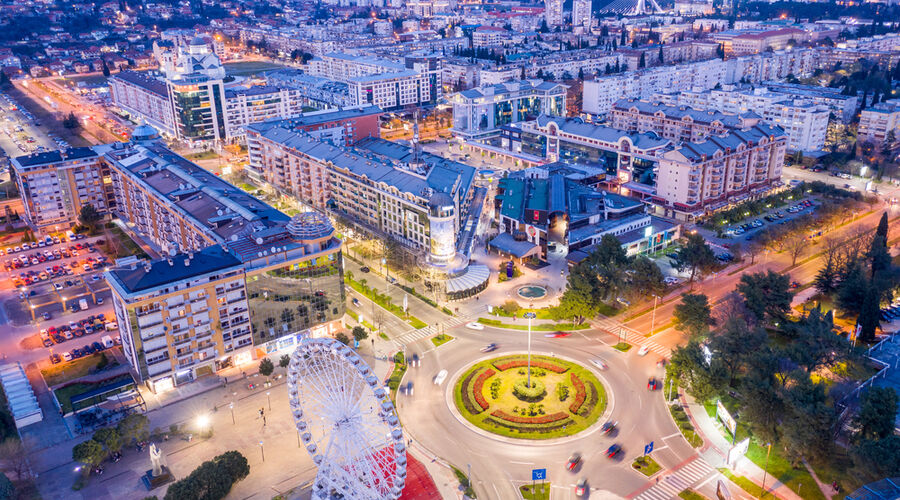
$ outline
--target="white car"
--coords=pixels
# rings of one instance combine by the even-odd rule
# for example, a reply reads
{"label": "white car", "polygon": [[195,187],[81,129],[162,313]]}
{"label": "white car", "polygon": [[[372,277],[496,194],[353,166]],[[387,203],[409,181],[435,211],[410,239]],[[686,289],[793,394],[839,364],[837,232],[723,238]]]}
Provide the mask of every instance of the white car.
{"label": "white car", "polygon": [[440,386],[445,380],[448,374],[447,370],[441,370],[434,378],[433,380],[434,384]]}
{"label": "white car", "polygon": [[644,345],[639,349],[637,354],[640,356],[645,356],[649,351],[649,346],[645,345]]}
{"label": "white car", "polygon": [[72,356],[69,352],[63,352],[61,355],[63,361],[67,362],[71,361],[73,357]]}
{"label": "white car", "polygon": [[602,360],[598,358],[590,359],[590,363],[594,365],[598,370],[604,371],[608,369],[608,367],[606,363]]}
{"label": "white car", "polygon": [[484,330],[484,325],[480,323],[476,322],[471,322],[466,324],[466,327],[470,329],[477,330]]}
{"label": "white car", "polygon": [[669,276],[664,279],[664,283],[668,285],[672,285],[676,284],[680,282],[679,278],[673,276]]}

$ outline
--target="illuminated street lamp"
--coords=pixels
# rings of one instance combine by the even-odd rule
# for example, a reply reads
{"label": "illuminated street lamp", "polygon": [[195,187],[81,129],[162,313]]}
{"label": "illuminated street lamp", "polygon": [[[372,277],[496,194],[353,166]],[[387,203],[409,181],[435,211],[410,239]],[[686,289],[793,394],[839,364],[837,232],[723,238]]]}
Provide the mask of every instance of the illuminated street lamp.
{"label": "illuminated street lamp", "polygon": [[527,382],[526,386],[530,389],[532,387],[530,383],[531,371],[531,343],[532,321],[537,315],[533,312],[529,311],[523,316],[528,319],[528,347],[527,378]]}
{"label": "illuminated street lamp", "polygon": [[206,414],[202,414],[197,417],[196,422],[199,434],[202,436],[207,436],[211,435],[211,422],[209,416]]}

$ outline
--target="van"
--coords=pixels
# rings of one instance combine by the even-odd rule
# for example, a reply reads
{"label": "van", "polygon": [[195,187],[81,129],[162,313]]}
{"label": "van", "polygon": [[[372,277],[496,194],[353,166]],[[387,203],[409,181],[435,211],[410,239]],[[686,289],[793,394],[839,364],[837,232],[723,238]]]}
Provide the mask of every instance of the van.
{"label": "van", "polygon": [[107,335],[102,337],[100,341],[104,347],[105,348],[110,348],[114,346],[114,343],[111,337],[112,336]]}
{"label": "van", "polygon": [[67,231],[66,234],[66,238],[71,241],[72,240],[76,237],[72,231]]}
{"label": "van", "polygon": [[117,329],[118,327],[116,322],[108,322],[104,324],[106,331],[112,331]]}

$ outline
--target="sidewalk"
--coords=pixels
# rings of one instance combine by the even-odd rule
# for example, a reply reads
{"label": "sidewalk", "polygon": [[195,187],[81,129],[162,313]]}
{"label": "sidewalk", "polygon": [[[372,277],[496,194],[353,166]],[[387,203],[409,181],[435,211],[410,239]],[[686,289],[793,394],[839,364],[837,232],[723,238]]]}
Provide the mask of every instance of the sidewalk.
{"label": "sidewalk", "polygon": [[[721,425],[714,421],[706,412],[703,406],[699,404],[689,395],[683,393],[679,396],[686,402],[686,411],[704,441],[704,445],[700,450],[700,454],[707,462],[716,467],[727,467],[725,462],[728,451],[732,446],[719,429]],[[731,472],[737,476],[743,476],[761,487],[765,475],[766,490],[779,498],[789,500],[802,500],[802,498],[770,474],[766,474],[764,470],[743,456],[738,462]],[[757,492],[747,492],[752,494]]]}

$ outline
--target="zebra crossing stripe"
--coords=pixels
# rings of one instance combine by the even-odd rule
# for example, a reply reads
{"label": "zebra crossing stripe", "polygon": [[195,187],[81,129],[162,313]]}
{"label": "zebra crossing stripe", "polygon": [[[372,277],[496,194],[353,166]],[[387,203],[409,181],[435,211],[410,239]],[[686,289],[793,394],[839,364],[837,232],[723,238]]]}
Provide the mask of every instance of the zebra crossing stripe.
{"label": "zebra crossing stripe", "polygon": [[647,490],[637,496],[635,500],[663,500],[677,497],[680,492],[690,487],[706,477],[713,471],[712,467],[703,460],[698,458],[682,467],[673,475],[667,476]]}

